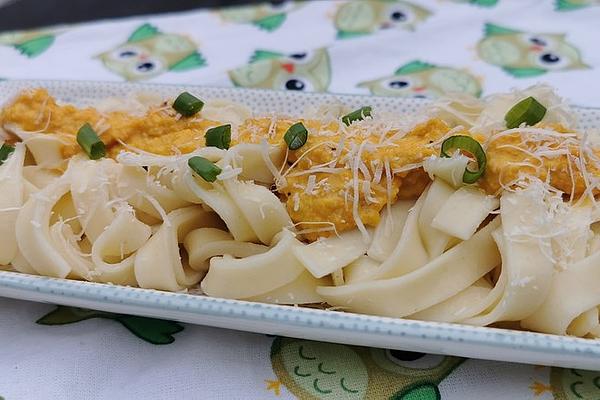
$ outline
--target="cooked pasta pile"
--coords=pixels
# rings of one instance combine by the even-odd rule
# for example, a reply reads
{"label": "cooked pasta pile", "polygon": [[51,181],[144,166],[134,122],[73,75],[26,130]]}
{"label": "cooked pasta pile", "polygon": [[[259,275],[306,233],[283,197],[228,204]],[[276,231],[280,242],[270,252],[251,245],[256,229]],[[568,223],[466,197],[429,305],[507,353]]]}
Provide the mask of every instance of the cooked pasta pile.
{"label": "cooked pasta pile", "polygon": [[318,304],[325,308],[384,316],[479,325],[513,322],[523,328],[541,332],[584,337],[600,337],[600,215],[595,198],[600,190],[600,151],[593,133],[578,129],[573,111],[545,85],[482,99],[458,96],[446,98],[426,106],[419,115],[391,115],[366,106],[353,112],[342,105],[315,108],[301,118],[279,115],[254,116],[247,107],[220,100],[203,102],[188,93],[167,101],[146,95],[107,100],[86,109],[60,103],[43,89],[27,90],[5,105],[0,114],[0,129],[4,142],[0,151],[0,178],[4,188],[0,194],[0,264],[23,273],[174,291],[200,290],[207,296],[291,305]]}

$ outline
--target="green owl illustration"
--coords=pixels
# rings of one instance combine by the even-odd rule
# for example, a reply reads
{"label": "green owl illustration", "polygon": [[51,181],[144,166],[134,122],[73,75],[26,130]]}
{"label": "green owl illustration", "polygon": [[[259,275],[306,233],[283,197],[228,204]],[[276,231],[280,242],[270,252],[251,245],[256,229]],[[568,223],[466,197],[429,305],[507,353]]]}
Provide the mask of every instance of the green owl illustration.
{"label": "green owl illustration", "polygon": [[449,67],[439,66],[416,60],[397,68],[393,75],[384,77],[374,80],[359,83],[359,87],[368,88],[372,94],[376,95],[424,98],[432,98],[439,97],[450,92],[458,92],[467,93],[478,97],[481,93],[481,87],[477,79],[467,71]]}
{"label": "green owl illustration", "polygon": [[10,32],[0,34],[0,45],[12,46],[22,54],[30,58],[33,58],[38,56],[44,52],[54,43],[56,32],[47,30],[38,30],[36,31]]}
{"label": "green owl illustration", "polygon": [[600,373],[592,371],[571,369],[552,368],[550,374],[550,382],[555,400],[569,400],[596,399],[600,398]]}
{"label": "green owl illustration", "polygon": [[326,91],[330,83],[331,73],[329,54],[325,48],[320,48],[310,52],[287,54],[263,50],[257,50],[252,57],[248,65],[229,71],[229,77],[235,86],[253,88],[264,88],[284,90],[311,91],[317,92]]}
{"label": "green owl illustration", "polygon": [[62,325],[74,323],[90,319],[97,318],[107,319],[116,321],[120,323],[133,334],[145,341],[156,345],[169,344],[175,341],[174,334],[181,332],[185,328],[176,322],[151,318],[118,314],[107,312],[58,305],[56,309],[37,320],[36,323],[42,325]]}
{"label": "green owl illustration", "polygon": [[335,16],[335,26],[338,32],[338,38],[348,38],[371,33],[381,29],[389,28],[414,29],[417,24],[427,19],[432,13],[428,10],[415,4],[400,0],[354,0],[343,4],[338,9]]}
{"label": "green owl illustration", "polygon": [[569,11],[579,9],[590,6],[596,5],[600,5],[600,0],[556,0],[556,11]]}
{"label": "green owl illustration", "polygon": [[300,2],[286,1],[279,0],[255,5],[232,7],[221,10],[219,13],[223,20],[238,23],[251,23],[263,30],[270,32],[275,30],[281,26],[284,22],[288,13],[297,9],[303,5]]}
{"label": "green owl illustration", "polygon": [[361,347],[315,342],[300,339],[276,338],[271,349],[271,363],[278,380],[294,395],[303,400],[335,400],[342,399],[349,400],[372,399],[419,400],[440,400],[438,384],[458,366],[464,359],[458,358],[390,350],[372,349]]}
{"label": "green owl illustration", "polygon": [[485,27],[485,36],[478,44],[478,53],[483,60],[491,64],[499,66],[505,71],[515,77],[520,78],[539,76],[549,71],[561,71],[590,68],[581,60],[580,52],[572,45],[565,40],[565,34],[541,34],[524,32],[487,23]]}
{"label": "green owl illustration", "polygon": [[154,77],[166,71],[175,71],[179,72],[202,67],[206,65],[206,61],[198,51],[195,43],[184,35],[162,33],[155,27],[149,24],[144,24],[135,31],[124,44],[97,56],[109,70],[120,75],[130,81],[142,80]]}

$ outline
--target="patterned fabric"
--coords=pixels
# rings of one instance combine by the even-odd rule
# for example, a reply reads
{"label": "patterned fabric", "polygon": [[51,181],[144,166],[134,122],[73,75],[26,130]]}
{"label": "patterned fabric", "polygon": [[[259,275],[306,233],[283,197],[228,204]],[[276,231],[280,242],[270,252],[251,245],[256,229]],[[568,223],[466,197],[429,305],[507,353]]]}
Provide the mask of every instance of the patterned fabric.
{"label": "patterned fabric", "polygon": [[[142,81],[417,97],[436,97],[454,90],[479,96],[541,81],[551,83],[576,104],[600,107],[600,53],[596,44],[600,33],[600,0],[353,0],[280,2],[212,11],[199,11],[0,34],[0,79],[70,79]],[[600,399],[600,375],[595,372],[474,360],[265,336],[67,307],[58,307],[0,299],[0,377],[0,399],[15,399],[194,398],[219,399],[392,399],[403,400],[468,399]]]}

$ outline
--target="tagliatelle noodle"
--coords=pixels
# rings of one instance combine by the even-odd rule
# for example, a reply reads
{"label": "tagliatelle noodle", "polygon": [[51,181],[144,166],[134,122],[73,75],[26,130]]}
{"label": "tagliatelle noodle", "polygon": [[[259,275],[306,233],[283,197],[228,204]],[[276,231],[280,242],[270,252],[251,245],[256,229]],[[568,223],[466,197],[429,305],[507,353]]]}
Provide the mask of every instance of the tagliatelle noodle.
{"label": "tagliatelle noodle", "polygon": [[418,225],[419,217],[429,189],[429,186],[409,211],[400,238],[389,257],[384,260],[373,276],[373,279],[382,279],[393,278],[401,276],[418,269],[424,265],[429,261],[429,256],[423,242]]}
{"label": "tagliatelle noodle", "polygon": [[229,256],[215,257],[211,259],[208,273],[201,283],[201,287],[204,293],[211,296],[235,299],[245,299],[265,294],[290,283],[297,279],[306,270],[296,258],[293,252],[293,247],[302,245],[289,230],[284,230],[275,238],[276,244],[265,253],[239,259],[235,259]]}
{"label": "tagliatelle noodle", "polygon": [[461,322],[474,325],[487,325],[499,321],[518,321],[538,312],[538,308],[544,301],[549,292],[554,272],[554,262],[548,256],[551,246],[549,236],[552,232],[547,232],[544,225],[547,221],[548,206],[544,200],[544,195],[537,182],[528,187],[514,192],[504,192],[501,198],[500,214],[502,221],[502,236],[497,238],[503,243],[499,246],[502,256],[502,266],[501,279],[506,279],[505,289],[501,298],[494,308],[486,313]]}
{"label": "tagliatelle noodle", "polygon": [[[100,282],[109,282],[115,284],[136,286],[137,282],[134,271],[135,252],[147,242],[151,235],[151,227],[138,220],[132,211],[125,206],[117,211],[114,219],[98,237],[91,247],[91,259],[94,265],[94,269],[92,273],[92,280]],[[107,262],[108,257],[120,261],[114,262]]]}
{"label": "tagliatelle noodle", "polygon": [[464,240],[468,240],[487,217],[494,210],[499,206],[499,201],[496,197],[490,196],[480,189],[466,186],[459,189],[450,195],[450,196],[440,209],[431,222],[432,227],[454,237]]}
{"label": "tagliatelle noodle", "polygon": [[16,126],[11,125],[7,126],[5,124],[4,128],[11,132],[20,138],[34,158],[37,166],[51,169],[62,168],[66,163],[62,153],[63,147],[69,143],[61,139],[59,135],[50,135],[45,133],[33,132],[29,132],[22,130]]}
{"label": "tagliatelle noodle", "polygon": [[431,260],[442,254],[447,247],[450,241],[450,235],[437,229],[432,226],[433,219],[455,191],[455,190],[441,179],[434,179],[429,188],[420,212],[418,219],[418,228],[425,248]]}
{"label": "tagliatelle noodle", "polygon": [[321,278],[335,272],[348,265],[366,253],[369,244],[364,242],[361,232],[357,230],[342,233],[339,237],[335,236],[321,239],[307,245],[294,247],[293,251],[296,257],[311,274],[316,278]]}
{"label": "tagliatelle noodle", "polygon": [[343,307],[354,312],[393,317],[403,317],[414,314],[444,301],[462,291],[481,278],[499,264],[500,257],[491,234],[500,224],[500,218],[496,218],[469,239],[459,244],[415,271],[397,278],[364,282],[338,287],[319,287],[317,291],[330,305]]}
{"label": "tagliatelle noodle", "polygon": [[197,271],[208,272],[211,257],[227,255],[237,258],[242,258],[263,253],[269,250],[268,246],[246,242],[235,241],[230,233],[226,231],[212,227],[206,227],[204,228],[199,228],[189,233],[184,240],[184,246],[188,254],[188,260],[190,267]]}
{"label": "tagliatelle noodle", "polygon": [[304,271],[292,282],[266,293],[244,299],[245,300],[267,303],[297,305],[323,302],[322,297],[316,292],[316,288],[320,286],[333,284],[331,278],[327,277],[317,279],[309,271]]}
{"label": "tagliatelle noodle", "polygon": [[368,256],[380,262],[384,262],[391,255],[402,236],[403,229],[409,214],[410,209],[415,206],[415,202],[410,200],[398,200],[391,208],[391,213],[383,212],[380,221],[375,230],[371,244],[366,252]]}
{"label": "tagliatelle noodle", "polygon": [[21,143],[17,143],[14,150],[0,167],[0,182],[5,188],[1,197],[0,195],[0,237],[2,240],[0,247],[0,265],[7,265],[15,258],[18,248],[15,232],[16,221],[24,200],[24,190],[23,168],[25,157],[25,146]]}
{"label": "tagliatelle noodle", "polygon": [[346,284],[349,284],[372,280],[375,275],[381,264],[380,262],[368,256],[362,256],[344,268],[344,279]]}

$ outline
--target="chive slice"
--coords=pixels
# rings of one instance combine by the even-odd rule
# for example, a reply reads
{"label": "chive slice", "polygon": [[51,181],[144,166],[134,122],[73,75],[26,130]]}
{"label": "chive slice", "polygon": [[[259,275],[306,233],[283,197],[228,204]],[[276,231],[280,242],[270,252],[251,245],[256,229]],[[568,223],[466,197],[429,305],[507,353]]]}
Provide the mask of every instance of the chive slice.
{"label": "chive slice", "polygon": [[529,126],[534,125],[542,120],[546,113],[547,109],[533,97],[530,96],[518,103],[509,110],[505,116],[506,127],[510,129],[518,127],[523,123]]}
{"label": "chive slice", "polygon": [[348,126],[354,122],[354,121],[361,120],[368,116],[371,116],[372,107],[370,106],[365,106],[350,113],[342,117],[342,121],[344,124]]}
{"label": "chive slice", "polygon": [[212,162],[205,158],[198,156],[193,156],[188,161],[188,165],[192,170],[206,181],[209,182],[215,182],[218,175],[223,171]]}
{"label": "chive slice", "polygon": [[284,139],[290,150],[296,150],[302,147],[306,143],[308,136],[308,132],[304,125],[300,122],[298,122],[289,127],[284,136]]}
{"label": "chive slice", "polygon": [[216,147],[220,149],[229,149],[231,141],[231,124],[226,124],[228,125],[224,125],[211,128],[206,131],[205,135],[206,147]]}
{"label": "chive slice", "polygon": [[5,162],[10,155],[11,154],[15,151],[14,147],[8,144],[4,143],[0,148],[0,167]]}
{"label": "chive slice", "polygon": [[80,146],[85,152],[89,157],[90,159],[95,160],[102,158],[106,155],[106,151],[105,144],[101,140],[97,134],[89,123],[85,123],[78,131],[76,140]]}
{"label": "chive slice", "polygon": [[187,92],[182,92],[176,99],[173,104],[173,109],[182,115],[186,117],[192,116],[200,111],[204,107],[204,102]]}
{"label": "chive slice", "polygon": [[469,184],[474,183],[484,174],[487,162],[487,157],[480,143],[471,137],[462,135],[456,135],[448,138],[442,143],[441,150],[441,157],[451,158],[451,153],[455,150],[460,150],[465,151],[473,155],[477,161],[478,167],[477,171],[472,171],[467,167],[464,172],[463,177],[463,182]]}

